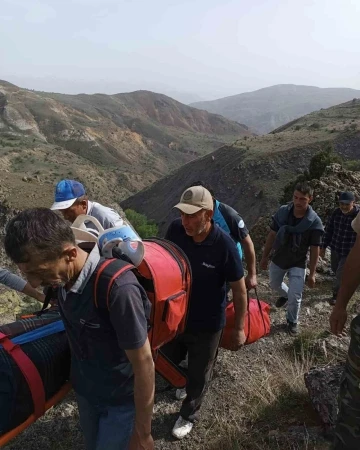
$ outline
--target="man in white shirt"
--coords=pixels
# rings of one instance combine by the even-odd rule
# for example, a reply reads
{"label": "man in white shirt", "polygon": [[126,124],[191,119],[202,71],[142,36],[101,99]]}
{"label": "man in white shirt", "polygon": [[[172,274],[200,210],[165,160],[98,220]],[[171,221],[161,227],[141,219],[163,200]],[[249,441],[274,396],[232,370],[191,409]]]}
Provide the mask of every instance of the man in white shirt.
{"label": "man in white shirt", "polygon": [[[78,216],[86,214],[96,218],[100,223],[104,229],[116,227],[123,225],[123,220],[118,213],[114,210],[98,203],[90,201],[87,196],[84,187],[79,181],[64,179],[57,184],[55,190],[55,201],[51,208],[53,210],[58,210],[61,212],[65,219],[73,223]],[[87,222],[85,226],[97,232],[96,227],[91,222]]]}

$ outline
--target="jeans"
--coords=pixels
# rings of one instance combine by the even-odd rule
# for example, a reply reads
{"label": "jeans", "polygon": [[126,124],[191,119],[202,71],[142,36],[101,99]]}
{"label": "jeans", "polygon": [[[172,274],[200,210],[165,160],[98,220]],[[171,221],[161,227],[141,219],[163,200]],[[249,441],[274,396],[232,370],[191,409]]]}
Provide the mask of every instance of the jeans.
{"label": "jeans", "polygon": [[[277,292],[280,296],[288,299],[286,317],[288,322],[297,323],[298,321],[298,317],[300,309],[303,291],[305,282],[306,270],[305,268],[294,267],[287,269],[282,269],[272,262],[271,261],[269,268],[270,287]],[[288,274],[289,282],[289,287],[283,281],[286,274]]]}
{"label": "jeans", "polygon": [[86,450],[127,450],[133,430],[135,415],[135,406],[133,400],[123,405],[106,407],[92,404],[86,399],[80,395],[76,394],[80,417],[80,424],[85,438]]}
{"label": "jeans", "polygon": [[339,254],[332,250],[331,251],[331,268],[334,273],[336,276],[335,281],[333,287],[333,298],[336,298],[340,287],[342,274],[343,272],[344,265],[347,258],[347,256],[343,256]]}
{"label": "jeans", "polygon": [[188,380],[186,388],[187,397],[183,401],[180,411],[180,415],[186,420],[193,422],[199,419],[199,411],[208,386],[211,378],[218,351],[219,342],[222,335],[222,330],[215,332],[204,332],[200,331],[196,332],[188,331],[181,335],[173,341],[163,347],[162,350],[175,364],[179,364],[185,357],[187,351],[188,353],[188,367],[187,374]]}

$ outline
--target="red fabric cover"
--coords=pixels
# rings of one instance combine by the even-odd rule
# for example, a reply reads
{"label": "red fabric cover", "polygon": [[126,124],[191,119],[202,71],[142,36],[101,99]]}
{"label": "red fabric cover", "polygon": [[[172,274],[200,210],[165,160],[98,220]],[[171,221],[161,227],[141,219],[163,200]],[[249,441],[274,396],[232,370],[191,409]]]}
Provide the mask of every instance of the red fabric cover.
{"label": "red fabric cover", "polygon": [[34,414],[35,418],[38,418],[44,414],[45,410],[45,393],[43,383],[40,375],[37,369],[31,360],[23,351],[19,345],[15,344],[4,334],[0,332],[0,343],[8,354],[12,357],[19,367],[27,382],[32,396],[34,407]]}
{"label": "red fabric cover", "polygon": [[[248,299],[248,308],[245,320],[245,334],[247,338],[245,345],[250,344],[258,340],[270,332],[270,305],[257,299]],[[235,323],[235,312],[233,303],[230,303],[226,309],[226,325],[224,329],[220,347],[227,349],[231,349],[231,333]]]}

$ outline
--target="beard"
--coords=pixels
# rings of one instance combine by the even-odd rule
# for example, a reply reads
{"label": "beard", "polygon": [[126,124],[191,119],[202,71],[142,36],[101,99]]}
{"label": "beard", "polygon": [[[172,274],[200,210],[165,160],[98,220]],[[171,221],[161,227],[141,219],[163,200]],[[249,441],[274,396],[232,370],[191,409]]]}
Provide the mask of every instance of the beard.
{"label": "beard", "polygon": [[199,226],[195,234],[198,235],[199,235],[207,231],[207,225],[208,223],[205,217],[204,217],[199,225]]}

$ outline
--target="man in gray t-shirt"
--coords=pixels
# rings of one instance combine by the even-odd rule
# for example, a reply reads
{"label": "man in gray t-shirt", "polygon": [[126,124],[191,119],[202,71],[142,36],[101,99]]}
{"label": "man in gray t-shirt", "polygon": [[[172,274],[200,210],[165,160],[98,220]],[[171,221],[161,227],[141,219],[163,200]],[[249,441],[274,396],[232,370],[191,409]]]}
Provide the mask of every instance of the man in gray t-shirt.
{"label": "man in gray t-shirt", "polygon": [[[147,311],[149,304],[145,294],[131,270],[115,279],[105,308],[95,302],[94,289],[94,280],[102,260],[97,245],[89,253],[76,244],[74,235],[68,224],[58,215],[46,208],[36,208],[23,211],[9,222],[4,243],[7,254],[25,275],[33,287],[50,286],[57,291],[59,308],[63,319],[70,346],[72,362],[71,379],[79,407],[80,421],[85,438],[87,450],[154,449],[151,432],[154,392],[154,367],[151,350],[147,335]],[[99,283],[104,280],[100,274]]]}
{"label": "man in gray t-shirt", "polygon": [[[123,220],[117,212],[110,208],[89,200],[86,194],[84,186],[79,181],[64,179],[57,184],[55,190],[55,201],[51,207],[52,210],[58,210],[61,212],[65,219],[73,223],[79,215],[89,215],[97,219],[105,230],[107,229],[123,225]],[[97,230],[95,226],[90,222],[87,222],[86,226],[96,232]]]}

